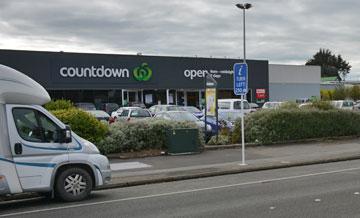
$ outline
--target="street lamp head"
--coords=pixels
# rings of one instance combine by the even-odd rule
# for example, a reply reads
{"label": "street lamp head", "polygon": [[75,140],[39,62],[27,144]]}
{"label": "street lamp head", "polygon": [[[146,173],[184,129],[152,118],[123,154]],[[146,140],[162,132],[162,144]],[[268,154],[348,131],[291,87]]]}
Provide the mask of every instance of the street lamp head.
{"label": "street lamp head", "polygon": [[236,8],[237,7],[241,9],[248,9],[252,7],[253,6],[249,3],[244,3],[246,4],[236,4]]}
{"label": "street lamp head", "polygon": [[245,9],[250,9],[252,6],[253,5],[249,3],[245,3],[245,5],[244,3]]}

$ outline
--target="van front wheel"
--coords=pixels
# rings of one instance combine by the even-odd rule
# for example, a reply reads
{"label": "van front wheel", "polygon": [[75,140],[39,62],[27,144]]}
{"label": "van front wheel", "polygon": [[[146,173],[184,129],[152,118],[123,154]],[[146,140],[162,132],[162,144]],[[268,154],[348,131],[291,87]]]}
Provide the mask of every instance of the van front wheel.
{"label": "van front wheel", "polygon": [[55,190],[56,196],[65,201],[71,202],[72,201],[79,201],[87,198],[90,194],[93,186],[92,179],[89,173],[85,170],[81,168],[68,168],[60,173],[58,177],[55,184]]}

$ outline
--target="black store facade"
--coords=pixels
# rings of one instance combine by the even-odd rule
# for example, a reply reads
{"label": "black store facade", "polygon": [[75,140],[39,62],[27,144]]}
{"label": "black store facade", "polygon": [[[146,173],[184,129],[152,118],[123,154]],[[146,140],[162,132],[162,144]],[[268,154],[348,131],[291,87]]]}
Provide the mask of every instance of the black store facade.
{"label": "black store facade", "polygon": [[[92,102],[96,104],[114,102],[120,105],[130,105],[135,102],[142,102],[147,106],[158,104],[168,104],[189,105],[201,107],[204,97],[204,78],[206,73],[210,73],[218,83],[218,98],[235,98],[233,91],[233,64],[242,61],[238,59],[228,59],[184,57],[147,56],[139,55],[92,54],[84,53],[51,52],[6,50],[0,50],[0,63],[18,70],[26,74],[37,81],[47,89],[53,99],[69,99],[75,102]],[[256,89],[265,90],[268,97],[269,79],[268,60],[247,60],[249,72],[249,91],[247,98],[249,102],[256,102]]]}

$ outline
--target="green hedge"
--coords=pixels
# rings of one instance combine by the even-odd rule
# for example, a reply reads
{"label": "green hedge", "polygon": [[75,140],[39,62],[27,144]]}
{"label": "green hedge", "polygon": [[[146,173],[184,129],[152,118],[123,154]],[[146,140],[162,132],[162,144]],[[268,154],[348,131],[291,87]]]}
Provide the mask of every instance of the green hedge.
{"label": "green hedge", "polygon": [[65,110],[57,110],[51,111],[54,115],[64,123],[70,126],[73,131],[77,134],[85,139],[90,141],[96,144],[103,140],[107,134],[108,130],[107,126],[96,119],[95,117],[88,113],[79,109],[72,108]]}
{"label": "green hedge", "polygon": [[[341,136],[360,136],[360,113],[351,111],[339,110],[318,110],[314,109],[300,110],[293,110],[279,109],[277,110],[266,110],[253,113],[246,117],[245,122],[245,140],[249,142],[256,142],[261,144],[265,144],[278,142],[282,142],[315,138],[323,138]],[[241,139],[241,121],[237,119],[234,132],[232,135],[232,143],[238,143]]]}
{"label": "green hedge", "polygon": [[48,110],[50,111],[57,110],[65,110],[74,108],[74,107],[73,103],[69,100],[61,99],[57,100],[52,100],[43,106]]}
{"label": "green hedge", "polygon": [[[167,130],[178,128],[198,128],[195,123],[169,121],[157,119],[150,119],[146,120],[141,120],[130,122],[123,122],[119,121],[109,126],[109,134],[102,142],[97,145],[101,152],[106,154],[110,153],[123,152],[128,152],[145,150],[150,149],[166,149],[166,134]],[[199,136],[200,144],[203,145],[204,144],[203,135],[202,131],[199,128]]]}

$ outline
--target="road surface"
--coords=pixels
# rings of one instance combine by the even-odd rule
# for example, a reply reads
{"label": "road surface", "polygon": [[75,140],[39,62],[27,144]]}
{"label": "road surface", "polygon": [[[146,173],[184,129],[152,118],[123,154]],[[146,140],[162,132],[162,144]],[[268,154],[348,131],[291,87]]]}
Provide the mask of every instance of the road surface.
{"label": "road surface", "polygon": [[99,191],[93,192],[91,199],[82,202],[70,203],[64,203],[44,198],[38,198],[29,200],[0,203],[0,217],[32,217],[36,218],[49,217],[55,218],[60,217],[157,217],[274,217],[360,217],[360,160],[290,168],[246,173],[167,183],[155,184]]}

